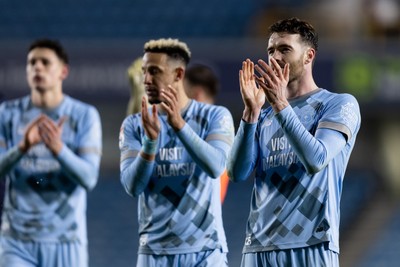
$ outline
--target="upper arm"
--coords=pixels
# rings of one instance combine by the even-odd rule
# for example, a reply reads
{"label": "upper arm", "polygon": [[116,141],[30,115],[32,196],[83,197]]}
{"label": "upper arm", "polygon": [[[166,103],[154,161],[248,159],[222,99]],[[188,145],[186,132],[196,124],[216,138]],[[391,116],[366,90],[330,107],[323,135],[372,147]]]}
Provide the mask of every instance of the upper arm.
{"label": "upper arm", "polygon": [[234,135],[234,128],[233,119],[231,113],[227,109],[223,107],[219,107],[218,112],[215,113],[212,121],[210,125],[210,129],[207,136],[205,140],[212,145],[225,149],[230,149],[233,143]]}
{"label": "upper arm", "polygon": [[331,103],[328,108],[330,112],[325,112],[320,120],[318,125],[318,129],[322,129],[322,128],[334,130],[342,133],[346,139],[348,141],[356,135],[359,129],[361,122],[361,118],[359,106],[357,100],[352,96],[348,94],[340,94],[335,97]]}

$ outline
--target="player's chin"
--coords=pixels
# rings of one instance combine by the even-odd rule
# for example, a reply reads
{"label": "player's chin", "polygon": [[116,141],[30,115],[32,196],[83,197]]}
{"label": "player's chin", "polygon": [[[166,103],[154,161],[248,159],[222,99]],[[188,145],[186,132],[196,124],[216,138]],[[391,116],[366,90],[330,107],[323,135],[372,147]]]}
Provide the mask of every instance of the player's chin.
{"label": "player's chin", "polygon": [[35,84],[33,87],[37,92],[42,93],[46,92],[47,91],[46,87],[40,84],[39,86],[39,84]]}
{"label": "player's chin", "polygon": [[148,102],[151,104],[160,104],[162,101],[158,98],[152,98],[148,97]]}

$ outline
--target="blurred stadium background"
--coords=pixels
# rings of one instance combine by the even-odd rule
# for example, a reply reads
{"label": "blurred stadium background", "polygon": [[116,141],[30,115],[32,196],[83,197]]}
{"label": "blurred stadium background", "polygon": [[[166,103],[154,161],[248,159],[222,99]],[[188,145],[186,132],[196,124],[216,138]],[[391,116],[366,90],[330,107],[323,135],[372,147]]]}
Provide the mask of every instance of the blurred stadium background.
{"label": "blurred stadium background", "polygon": [[[320,33],[320,47],[314,69],[315,77],[319,86],[337,92],[350,92],[360,100],[363,121],[357,142],[346,174],[342,199],[341,244],[341,267],[398,266],[400,261],[400,133],[400,5],[398,0],[279,0],[251,0],[247,1],[197,0],[188,1],[178,0],[116,0],[12,1],[0,0],[0,91],[2,101],[29,93],[25,78],[26,49],[32,40],[41,37],[57,38],[66,46],[71,58],[71,72],[63,90],[68,94],[96,105],[102,117],[104,141],[101,175],[98,186],[89,194],[88,215],[90,262],[93,267],[113,267],[135,266],[137,249],[136,201],[125,193],[119,183],[119,161],[118,136],[120,124],[124,118],[130,90],[126,70],[135,58],[142,55],[143,42],[153,38],[172,37],[187,42],[192,51],[192,62],[208,64],[216,70],[221,81],[221,90],[217,103],[230,109],[238,126],[243,108],[238,87],[238,72],[242,60],[248,57],[253,60],[266,57],[266,29],[274,20],[295,16],[310,21]],[[239,266],[252,184],[251,180],[238,184],[230,184],[226,201],[223,206],[224,224],[228,239],[230,266]]]}

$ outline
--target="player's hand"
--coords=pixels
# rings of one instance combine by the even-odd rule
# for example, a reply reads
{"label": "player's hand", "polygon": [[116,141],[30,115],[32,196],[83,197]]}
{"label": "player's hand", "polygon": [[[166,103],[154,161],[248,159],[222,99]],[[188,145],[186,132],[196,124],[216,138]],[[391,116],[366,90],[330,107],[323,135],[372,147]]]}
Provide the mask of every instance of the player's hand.
{"label": "player's hand", "polygon": [[167,114],[167,118],[168,122],[175,131],[182,129],[185,124],[185,122],[181,115],[181,111],[178,102],[178,95],[177,90],[170,85],[168,85],[167,89],[162,89],[161,93],[161,97],[164,99],[162,103],[161,104],[163,108],[166,112]]}
{"label": "player's hand", "polygon": [[62,117],[57,123],[53,121],[53,120],[46,116],[44,116],[43,120],[40,121],[39,126],[39,133],[41,137],[42,140],[46,146],[54,155],[58,155],[59,154],[61,150],[63,145],[62,136],[63,125],[66,119],[66,117]]}
{"label": "player's hand", "polygon": [[283,109],[289,105],[286,96],[289,79],[289,64],[284,65],[283,69],[274,58],[270,58],[270,66],[264,60],[259,60],[257,65],[254,67],[259,74],[259,76],[255,75],[255,79],[258,84],[263,90],[266,96],[267,101],[271,104],[272,108],[277,112]]}
{"label": "player's hand", "polygon": [[245,107],[245,110],[243,115],[243,119],[247,122],[253,122],[257,121],[261,109],[265,102],[265,94],[263,90],[259,89],[257,85],[255,80],[254,69],[254,63],[249,59],[245,59],[247,60],[242,62],[242,68],[239,72],[239,78],[240,90]]}
{"label": "player's hand", "polygon": [[152,140],[156,140],[158,137],[161,128],[158,116],[157,108],[156,105],[152,105],[152,114],[149,114],[148,109],[147,100],[145,96],[143,96],[142,99],[142,106],[141,110],[142,114],[142,123],[145,133],[148,138]]}
{"label": "player's hand", "polygon": [[20,150],[25,153],[26,152],[32,147],[42,141],[41,137],[39,133],[39,123],[44,119],[44,115],[40,115],[26,127],[23,140],[20,142],[19,147]]}

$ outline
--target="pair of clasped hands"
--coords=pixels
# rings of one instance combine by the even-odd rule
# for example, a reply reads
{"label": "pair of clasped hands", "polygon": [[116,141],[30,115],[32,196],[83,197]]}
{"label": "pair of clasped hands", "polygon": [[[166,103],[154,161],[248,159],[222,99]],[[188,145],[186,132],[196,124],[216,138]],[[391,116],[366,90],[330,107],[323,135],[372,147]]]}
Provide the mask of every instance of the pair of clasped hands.
{"label": "pair of clasped hands", "polygon": [[[289,65],[287,62],[284,66],[280,66],[274,58],[270,58],[270,66],[264,60],[258,60],[258,64],[255,65],[249,58],[242,62],[242,68],[239,72],[239,81],[241,93],[245,107],[243,118],[247,123],[253,123],[257,121],[262,107],[267,100],[276,113],[285,108],[288,104],[286,96],[289,79]],[[258,73],[258,76],[254,71],[255,69]]]}
{"label": "pair of clasped hands", "polygon": [[42,113],[41,115],[28,125],[25,131],[23,140],[20,142],[19,147],[20,150],[25,153],[32,147],[39,143],[43,142],[50,151],[56,156],[61,150],[63,145],[61,138],[63,125],[67,117],[63,117],[57,122],[55,122],[50,118]]}

